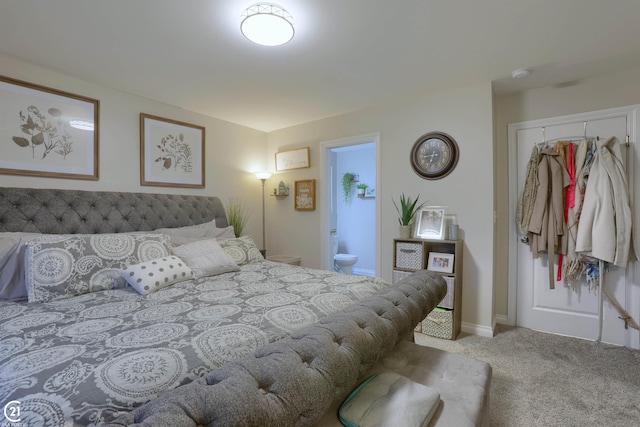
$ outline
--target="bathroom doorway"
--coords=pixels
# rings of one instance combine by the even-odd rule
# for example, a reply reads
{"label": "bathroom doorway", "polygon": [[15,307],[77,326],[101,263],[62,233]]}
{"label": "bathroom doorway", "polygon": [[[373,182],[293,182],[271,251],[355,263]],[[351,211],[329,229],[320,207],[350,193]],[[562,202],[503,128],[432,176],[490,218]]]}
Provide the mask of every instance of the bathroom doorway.
{"label": "bathroom doorway", "polygon": [[[322,229],[323,258],[322,263],[325,269],[347,272],[358,275],[379,276],[379,205],[377,196],[379,159],[379,134],[368,134],[354,137],[324,142],[321,146],[325,185],[321,194],[323,198]],[[355,263],[345,267],[344,259],[356,259]],[[354,177],[349,184],[346,180],[343,187],[343,181],[345,175]],[[358,195],[358,184],[365,187],[363,195]],[[336,252],[334,242],[337,241],[338,264],[334,260]],[[351,191],[345,197],[344,187]]]}

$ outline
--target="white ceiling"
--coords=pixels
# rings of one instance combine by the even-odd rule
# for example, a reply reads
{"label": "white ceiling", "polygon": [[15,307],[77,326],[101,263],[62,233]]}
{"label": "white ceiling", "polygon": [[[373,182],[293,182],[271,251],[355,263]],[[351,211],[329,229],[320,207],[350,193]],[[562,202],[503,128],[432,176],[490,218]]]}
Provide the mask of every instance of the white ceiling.
{"label": "white ceiling", "polygon": [[[474,83],[493,81],[497,93],[571,82],[624,68],[640,67],[640,0],[275,0],[295,17],[296,33],[292,41],[280,47],[261,47],[246,40],[239,31],[239,18],[243,9],[257,1],[249,0],[0,0],[0,52],[88,81],[264,131],[270,131],[395,100]],[[528,79],[515,81],[509,76],[517,68],[529,68],[533,73]]]}

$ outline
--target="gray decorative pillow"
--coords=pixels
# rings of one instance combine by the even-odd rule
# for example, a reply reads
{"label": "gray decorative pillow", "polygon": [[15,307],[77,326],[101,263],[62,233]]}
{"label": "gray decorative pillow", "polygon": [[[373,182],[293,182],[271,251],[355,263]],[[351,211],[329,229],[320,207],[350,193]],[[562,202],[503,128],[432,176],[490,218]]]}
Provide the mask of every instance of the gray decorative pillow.
{"label": "gray decorative pillow", "polygon": [[122,277],[140,294],[145,295],[178,282],[190,279],[194,276],[193,272],[183,260],[176,256],[168,256],[125,267],[121,270]]}
{"label": "gray decorative pillow", "polygon": [[102,290],[125,287],[127,284],[120,273],[122,267],[170,255],[170,244],[169,237],[163,234],[135,233],[119,233],[112,234],[44,236],[28,241],[25,246],[25,281],[27,286],[29,302],[45,302]]}
{"label": "gray decorative pillow", "polygon": [[237,265],[242,265],[252,261],[264,260],[264,258],[252,239],[247,236],[243,236],[236,238],[217,241],[220,245],[231,257]]}
{"label": "gray decorative pillow", "polygon": [[0,299],[15,300],[26,299],[28,294],[24,276],[24,243],[31,239],[42,235],[38,233],[8,232],[4,232],[0,234]]}

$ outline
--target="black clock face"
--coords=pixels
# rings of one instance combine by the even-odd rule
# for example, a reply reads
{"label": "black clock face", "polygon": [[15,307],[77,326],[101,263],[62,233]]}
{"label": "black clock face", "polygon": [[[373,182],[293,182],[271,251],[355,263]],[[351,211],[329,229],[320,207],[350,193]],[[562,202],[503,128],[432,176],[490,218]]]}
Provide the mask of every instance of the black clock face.
{"label": "black clock face", "polygon": [[411,154],[411,164],[415,172],[420,176],[426,179],[439,179],[449,174],[457,164],[459,152],[456,142],[449,136],[443,133],[437,132],[433,132],[424,135],[417,140],[412,149]]}

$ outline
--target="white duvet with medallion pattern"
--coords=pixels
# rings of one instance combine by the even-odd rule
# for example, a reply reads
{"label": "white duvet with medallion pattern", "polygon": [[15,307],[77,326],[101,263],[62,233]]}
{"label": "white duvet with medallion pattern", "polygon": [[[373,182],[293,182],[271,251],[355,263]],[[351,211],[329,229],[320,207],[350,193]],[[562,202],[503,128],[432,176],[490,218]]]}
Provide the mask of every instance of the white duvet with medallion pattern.
{"label": "white duvet with medallion pattern", "polygon": [[[228,361],[247,356],[266,343],[275,341],[311,324],[387,287],[387,283],[379,279],[362,276],[349,276],[321,270],[314,270],[264,260],[243,265],[240,271],[183,282],[144,296],[138,294],[131,288],[106,290],[41,304],[0,302],[0,402],[20,401],[20,425],[27,426],[99,425],[152,399],[164,391],[192,381]],[[1,426],[8,421],[3,414]]]}

